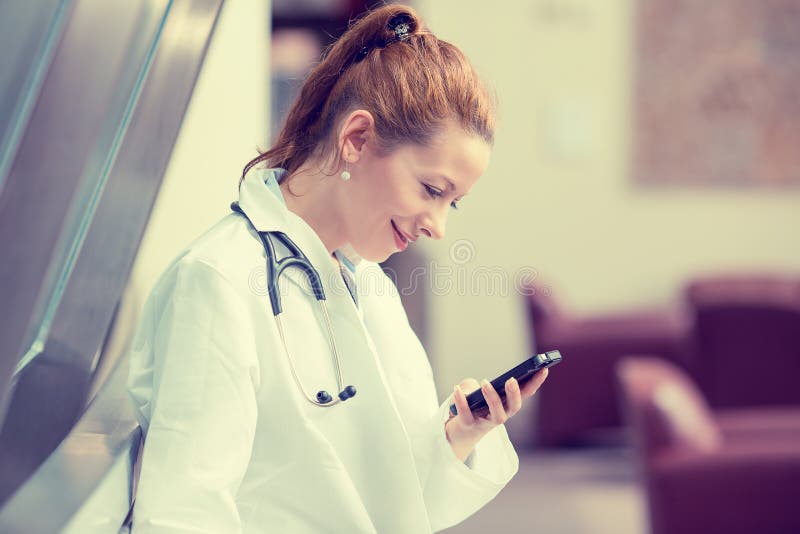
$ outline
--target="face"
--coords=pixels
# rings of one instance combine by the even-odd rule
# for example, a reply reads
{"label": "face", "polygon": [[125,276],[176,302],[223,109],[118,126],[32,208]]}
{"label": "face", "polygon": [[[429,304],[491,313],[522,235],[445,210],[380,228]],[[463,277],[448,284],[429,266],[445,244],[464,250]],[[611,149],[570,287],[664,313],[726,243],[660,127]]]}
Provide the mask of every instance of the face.
{"label": "face", "polygon": [[458,207],[458,202],[469,192],[488,166],[490,147],[483,139],[468,133],[456,124],[451,124],[428,145],[405,144],[396,148],[387,155],[382,155],[366,142],[360,152],[358,161],[350,165],[353,180],[347,183],[347,206],[345,210],[345,225],[349,241],[358,254],[368,260],[381,262],[394,253],[402,251],[419,238],[441,239],[444,235],[448,213]]}

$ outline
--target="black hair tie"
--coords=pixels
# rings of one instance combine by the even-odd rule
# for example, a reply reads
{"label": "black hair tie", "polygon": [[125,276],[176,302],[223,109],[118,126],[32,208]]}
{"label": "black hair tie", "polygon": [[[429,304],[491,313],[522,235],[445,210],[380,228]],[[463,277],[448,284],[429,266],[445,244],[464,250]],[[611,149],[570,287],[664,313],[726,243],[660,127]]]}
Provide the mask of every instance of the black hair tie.
{"label": "black hair tie", "polygon": [[408,13],[401,13],[390,18],[387,24],[388,29],[394,32],[395,36],[393,40],[403,40],[409,37],[414,25],[414,20]]}
{"label": "black hair tie", "polygon": [[414,28],[414,19],[406,13],[401,13],[390,18],[387,24],[387,28],[394,33],[394,37],[387,40],[380,39],[375,44],[362,47],[356,54],[352,63],[358,63],[364,60],[374,48],[384,48],[390,44],[397,41],[403,41],[409,37]]}

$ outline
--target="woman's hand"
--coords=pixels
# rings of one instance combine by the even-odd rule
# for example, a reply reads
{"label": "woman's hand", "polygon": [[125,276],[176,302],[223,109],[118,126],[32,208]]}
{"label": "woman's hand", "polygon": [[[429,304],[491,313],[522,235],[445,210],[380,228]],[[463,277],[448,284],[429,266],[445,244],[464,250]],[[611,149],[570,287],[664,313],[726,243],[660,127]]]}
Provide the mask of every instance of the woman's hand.
{"label": "woman's hand", "polygon": [[[483,436],[498,425],[503,424],[520,410],[523,400],[533,396],[545,380],[548,374],[548,369],[546,368],[536,373],[521,389],[516,379],[512,378],[505,383],[506,401],[505,408],[500,396],[488,380],[483,380],[480,385],[475,379],[467,379],[455,386],[453,398],[458,415],[452,416],[445,424],[446,436],[456,456],[462,461],[466,459]],[[484,417],[475,416],[470,410],[465,396],[480,387],[489,408],[489,413]],[[462,388],[468,390],[465,394]]]}

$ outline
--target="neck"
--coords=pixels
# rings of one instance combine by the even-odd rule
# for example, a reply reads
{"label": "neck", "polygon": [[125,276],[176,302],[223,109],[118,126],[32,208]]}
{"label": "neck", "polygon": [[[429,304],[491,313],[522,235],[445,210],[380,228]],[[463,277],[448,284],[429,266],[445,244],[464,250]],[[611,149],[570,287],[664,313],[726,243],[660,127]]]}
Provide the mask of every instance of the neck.
{"label": "neck", "polygon": [[280,187],[289,210],[302,218],[317,234],[330,254],[346,243],[343,219],[341,215],[339,196],[339,181],[336,175],[331,176],[318,171],[320,166],[308,167],[304,165],[281,181]]}

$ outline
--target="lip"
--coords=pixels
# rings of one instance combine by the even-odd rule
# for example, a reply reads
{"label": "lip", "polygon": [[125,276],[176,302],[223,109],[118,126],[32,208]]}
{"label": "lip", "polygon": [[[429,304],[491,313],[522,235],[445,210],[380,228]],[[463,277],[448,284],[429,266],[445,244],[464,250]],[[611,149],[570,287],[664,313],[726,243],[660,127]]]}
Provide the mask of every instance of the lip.
{"label": "lip", "polygon": [[399,229],[393,221],[391,221],[395,243],[398,249],[402,252],[407,248],[409,242],[403,233]]}
{"label": "lip", "polygon": [[416,237],[413,237],[400,229],[393,220],[391,221],[396,231],[402,235],[405,239],[407,241],[410,243],[415,243],[417,239]]}
{"label": "lip", "polygon": [[414,243],[416,240],[416,238],[412,238],[409,234],[405,234],[407,233],[400,231],[404,234],[403,235],[409,243]]}

